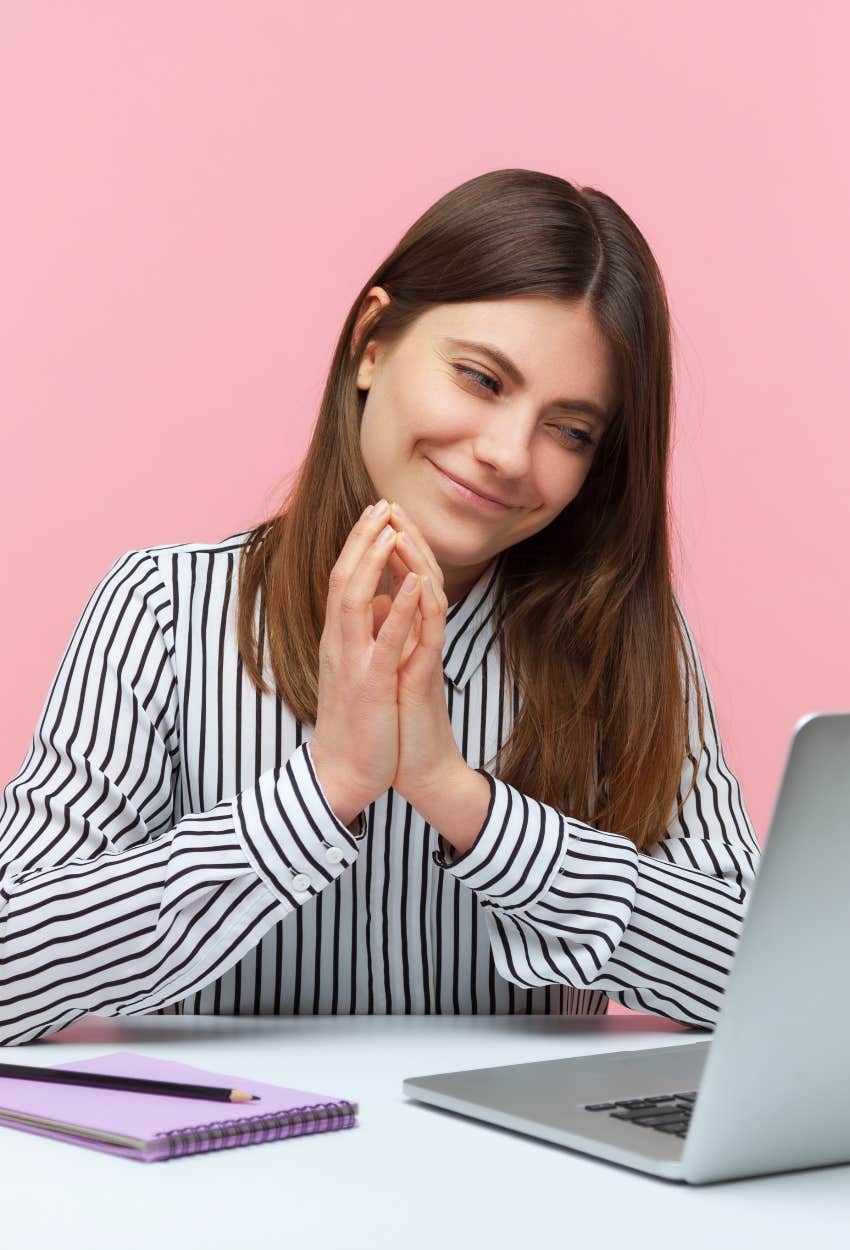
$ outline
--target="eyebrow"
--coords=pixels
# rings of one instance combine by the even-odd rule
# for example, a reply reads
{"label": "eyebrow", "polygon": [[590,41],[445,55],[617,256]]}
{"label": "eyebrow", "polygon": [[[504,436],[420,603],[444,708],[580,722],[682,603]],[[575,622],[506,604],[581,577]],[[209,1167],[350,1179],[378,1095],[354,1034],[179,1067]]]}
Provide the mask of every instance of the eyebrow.
{"label": "eyebrow", "polygon": [[[514,383],[521,386],[526,380],[520,369],[504,352],[494,345],[482,342],[448,337],[444,341],[451,346],[480,352],[488,357],[509,376]],[[608,423],[608,415],[602,407],[591,400],[562,398],[551,402],[549,406],[574,413],[583,413],[594,417],[604,425]]]}

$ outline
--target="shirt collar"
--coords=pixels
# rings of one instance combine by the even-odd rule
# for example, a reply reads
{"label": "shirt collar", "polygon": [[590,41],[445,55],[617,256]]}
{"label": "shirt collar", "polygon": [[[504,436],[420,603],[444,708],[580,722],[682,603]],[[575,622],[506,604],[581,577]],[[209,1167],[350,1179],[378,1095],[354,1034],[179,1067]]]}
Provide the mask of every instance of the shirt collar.
{"label": "shirt collar", "polygon": [[487,566],[467,594],[448,609],[445,627],[445,639],[442,652],[444,674],[457,689],[464,689],[473,674],[479,667],[494,637],[496,602],[495,588],[501,560],[501,552]]}

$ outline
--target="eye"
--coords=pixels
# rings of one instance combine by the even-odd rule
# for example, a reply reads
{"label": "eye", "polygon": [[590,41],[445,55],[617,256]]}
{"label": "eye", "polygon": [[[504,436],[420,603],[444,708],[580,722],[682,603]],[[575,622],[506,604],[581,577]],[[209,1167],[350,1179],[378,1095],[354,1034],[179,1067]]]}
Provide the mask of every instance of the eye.
{"label": "eye", "polygon": [[[586,447],[591,448],[596,446],[596,441],[585,431],[578,427],[569,427],[557,424],[553,427],[558,431],[559,442],[579,448]],[[454,365],[456,370],[470,379],[476,387],[491,394],[498,394],[501,389],[501,384],[498,380],[479,370],[460,365]]]}
{"label": "eye", "polygon": [[[501,388],[501,384],[498,380],[483,372],[469,367],[458,365],[454,365],[455,369],[462,374],[470,378],[476,386],[493,394],[498,394]],[[486,385],[487,383],[491,383],[493,387]]]}
{"label": "eye", "polygon": [[585,431],[577,427],[557,426],[559,433],[564,436],[563,441],[568,443],[579,444],[583,444],[588,447],[592,447],[596,446],[596,441]]}

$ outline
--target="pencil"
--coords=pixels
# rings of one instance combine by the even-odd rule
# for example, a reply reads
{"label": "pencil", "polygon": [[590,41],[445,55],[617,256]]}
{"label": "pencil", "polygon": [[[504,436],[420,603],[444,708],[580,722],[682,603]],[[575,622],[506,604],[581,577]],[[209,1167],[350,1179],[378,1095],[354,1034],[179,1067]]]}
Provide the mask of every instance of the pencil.
{"label": "pencil", "polygon": [[240,1103],[259,1100],[258,1096],[237,1089],[154,1080],[101,1073],[0,1063],[0,1077],[96,1087],[152,1094]]}

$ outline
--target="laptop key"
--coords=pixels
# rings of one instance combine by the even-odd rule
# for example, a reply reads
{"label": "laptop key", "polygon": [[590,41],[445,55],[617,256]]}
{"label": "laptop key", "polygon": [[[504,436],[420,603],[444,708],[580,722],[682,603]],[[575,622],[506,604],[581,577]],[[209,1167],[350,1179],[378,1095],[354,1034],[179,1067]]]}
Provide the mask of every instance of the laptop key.
{"label": "laptop key", "polygon": [[602,1102],[604,1103],[590,1104],[586,1104],[583,1108],[590,1111],[607,1110],[615,1108],[617,1104],[613,1102]]}
{"label": "laptop key", "polygon": [[[611,1117],[626,1120],[636,1120],[651,1115],[656,1114],[656,1108],[642,1107],[634,1107],[630,1108],[622,1108],[611,1112]],[[681,1119],[681,1113],[677,1111],[671,1111],[666,1114],[674,1114]]]}
{"label": "laptop key", "polygon": [[677,1110],[649,1115],[634,1117],[632,1121],[643,1126],[653,1127],[665,1124],[673,1124],[680,1125],[684,1123],[683,1115]]}

